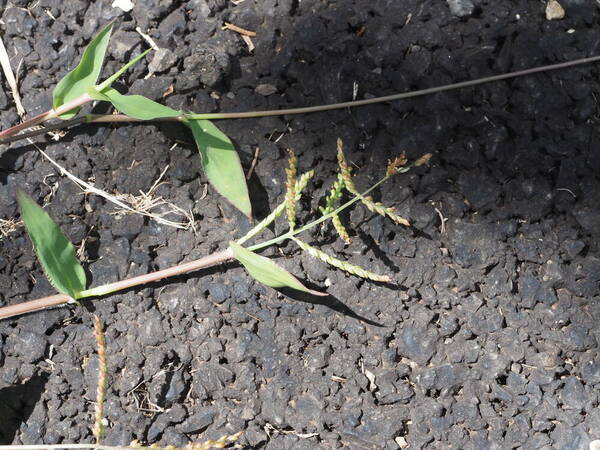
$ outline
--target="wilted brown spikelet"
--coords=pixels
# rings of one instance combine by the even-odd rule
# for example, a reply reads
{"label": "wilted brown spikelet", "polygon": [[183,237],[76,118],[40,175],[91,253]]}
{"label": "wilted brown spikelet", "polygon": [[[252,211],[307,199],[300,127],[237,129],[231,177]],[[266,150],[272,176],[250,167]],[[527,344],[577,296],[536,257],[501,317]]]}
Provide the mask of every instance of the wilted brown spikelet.
{"label": "wilted brown spikelet", "polygon": [[98,382],[97,387],[96,400],[95,421],[93,431],[94,436],[97,444],[99,445],[104,431],[104,426],[102,422],[103,410],[107,381],[107,367],[106,344],[101,322],[99,316],[94,316],[94,334],[96,341],[98,350],[99,366]]}
{"label": "wilted brown spikelet", "polygon": [[388,161],[386,172],[386,176],[388,177],[398,174],[400,168],[406,165],[407,159],[404,151],[400,156]]}
{"label": "wilted brown spikelet", "polygon": [[290,229],[295,228],[296,204],[296,182],[297,166],[296,168],[297,159],[292,149],[288,149],[289,157],[289,166],[285,171],[287,176],[286,189],[286,198],[285,196],[286,210]]}
{"label": "wilted brown spikelet", "polygon": [[432,157],[432,155],[433,154],[429,153],[422,156],[418,159],[415,161],[414,166],[417,167],[421,166],[429,163]]}

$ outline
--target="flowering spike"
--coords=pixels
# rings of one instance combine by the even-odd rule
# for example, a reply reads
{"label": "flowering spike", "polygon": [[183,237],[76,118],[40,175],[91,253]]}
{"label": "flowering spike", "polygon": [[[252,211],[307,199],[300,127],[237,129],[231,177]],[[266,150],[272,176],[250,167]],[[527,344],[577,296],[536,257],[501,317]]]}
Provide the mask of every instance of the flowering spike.
{"label": "flowering spike", "polygon": [[[271,213],[253,228],[243,237],[236,242],[241,245],[267,228],[275,219],[281,215],[286,208],[286,202],[284,201],[277,206]],[[302,192],[307,185],[309,181],[315,174],[314,170],[310,170],[299,177],[295,184],[295,200],[296,202],[300,200]]]}
{"label": "flowering spike", "polygon": [[324,215],[328,214],[334,210],[335,203],[341,198],[342,193],[344,186],[344,181],[341,174],[338,173],[338,175],[332,186],[326,199],[325,206],[320,208],[321,213]]}
{"label": "flowering spike", "polygon": [[351,193],[355,195],[359,195],[360,194],[356,188],[352,179],[351,168],[348,164],[345,157],[343,150],[343,141],[338,137],[337,144],[337,154],[338,164],[340,168],[340,173],[346,189]]}
{"label": "flowering spike", "polygon": [[207,450],[213,448],[224,448],[228,445],[237,441],[242,434],[242,432],[239,432],[232,435],[225,435],[220,438],[216,440],[208,440],[202,443],[198,444],[189,444],[189,448],[192,450]]}
{"label": "flowering spike", "polygon": [[296,195],[295,191],[297,167],[296,168],[297,159],[292,149],[289,149],[289,167],[285,171],[287,176],[286,189],[287,187],[285,200],[288,219],[290,229],[295,229],[296,204]]}
{"label": "flowering spike", "polygon": [[[324,215],[332,213],[334,211],[336,203],[341,197],[344,186],[344,181],[341,174],[339,173],[331,188],[324,207],[320,207],[320,212]],[[345,242],[349,244],[351,243],[351,239],[347,231],[342,223],[338,214],[334,214],[331,218],[334,226],[339,235]]]}
{"label": "flowering spike", "polygon": [[370,211],[381,215],[385,217],[387,216],[395,222],[402,225],[410,226],[410,222],[406,219],[396,214],[394,207],[387,207],[380,202],[374,202],[371,196],[365,197],[361,196],[361,201]]}
{"label": "flowering spike", "polygon": [[346,229],[342,223],[340,218],[338,214],[336,214],[332,216],[332,222],[341,239],[347,243],[349,245],[352,241]]}
{"label": "flowering spike", "polygon": [[303,250],[307,252],[311,256],[316,258],[332,266],[364,279],[368,279],[373,281],[386,282],[392,282],[392,280],[389,276],[377,274],[366,270],[358,266],[331,256],[328,254],[294,237],[293,238],[294,242]]}

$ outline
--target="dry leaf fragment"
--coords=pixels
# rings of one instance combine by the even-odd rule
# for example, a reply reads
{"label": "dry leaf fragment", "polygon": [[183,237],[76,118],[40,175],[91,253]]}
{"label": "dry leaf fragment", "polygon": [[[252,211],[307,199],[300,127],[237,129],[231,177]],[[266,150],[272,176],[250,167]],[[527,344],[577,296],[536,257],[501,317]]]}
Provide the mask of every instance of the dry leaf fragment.
{"label": "dry leaf fragment", "polygon": [[264,96],[269,96],[277,92],[277,88],[274,86],[270,84],[260,84],[256,86],[255,91],[258,94]]}
{"label": "dry leaf fragment", "polygon": [[565,10],[564,9],[557,0],[549,0],[546,6],[546,20],[558,20],[564,18],[565,14]]}
{"label": "dry leaf fragment", "polygon": [[225,22],[222,28],[237,32],[238,33],[247,36],[252,37],[256,36],[256,32],[242,28],[236,25],[226,22]]}
{"label": "dry leaf fragment", "polygon": [[118,8],[125,12],[130,12],[134,7],[134,3],[130,0],[114,0],[111,6],[114,8]]}

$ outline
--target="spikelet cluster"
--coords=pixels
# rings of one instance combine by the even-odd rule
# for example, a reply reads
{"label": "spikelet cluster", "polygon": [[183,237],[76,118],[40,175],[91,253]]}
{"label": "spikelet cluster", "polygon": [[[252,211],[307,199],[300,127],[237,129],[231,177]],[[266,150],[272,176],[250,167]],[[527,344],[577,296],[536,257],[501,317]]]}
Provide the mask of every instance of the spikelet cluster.
{"label": "spikelet cluster", "polygon": [[336,258],[296,238],[292,238],[297,245],[311,256],[320,260],[332,266],[364,279],[368,279],[373,281],[386,282],[391,282],[392,280],[389,276],[377,274],[364,269],[361,267]]}
{"label": "spikelet cluster", "polygon": [[93,434],[97,444],[100,444],[104,430],[104,426],[102,422],[103,412],[107,382],[107,367],[106,344],[101,322],[99,316],[94,316],[94,334],[98,351],[99,365],[99,371],[96,397],[95,416],[95,421],[93,429]]}
{"label": "spikelet cluster", "polygon": [[[241,245],[264,230],[278,217],[286,210],[287,203],[285,201],[281,203],[266,217],[247,233],[247,234],[236,242]],[[295,200],[296,202],[300,200],[302,192],[310,180],[315,174],[314,170],[310,170],[299,177],[295,184]]]}
{"label": "spikelet cluster", "polygon": [[[352,178],[351,169],[346,160],[343,150],[343,143],[341,139],[337,139],[337,157],[340,170],[340,174],[344,183],[344,187],[352,194],[358,197],[363,204],[372,212],[388,217],[398,224],[409,226],[410,222],[396,213],[394,207],[387,207],[380,202],[375,202],[371,196],[363,196],[354,185]],[[388,163],[386,176],[390,176],[400,172],[406,163],[406,157],[401,155]]]}
{"label": "spikelet cluster", "polygon": [[239,432],[232,435],[225,435],[220,438],[216,440],[208,440],[201,444],[197,445],[192,445],[189,450],[207,450],[211,448],[222,448],[237,441],[242,434],[242,432]]}
{"label": "spikelet cluster", "polygon": [[[325,206],[320,208],[321,213],[324,215],[332,213],[338,200],[341,198],[344,187],[344,181],[341,174],[338,175],[331,188],[328,197],[327,195]],[[338,214],[333,214],[331,218],[333,224],[340,237],[347,243],[351,244],[351,239]]]}
{"label": "spikelet cluster", "polygon": [[286,193],[285,200],[287,217],[290,229],[294,229],[296,222],[296,190],[297,158],[293,150],[289,149],[288,152],[289,154],[288,167],[285,171],[287,176],[286,185]]}
{"label": "spikelet cluster", "polygon": [[332,223],[334,227],[343,241],[345,241],[349,245],[352,241],[348,232],[342,223],[340,218],[338,214],[336,214],[332,216]]}
{"label": "spikelet cluster", "polygon": [[301,175],[299,179],[296,181],[296,185],[295,189],[296,193],[296,201],[299,201],[301,197],[301,194],[304,189],[307,185],[309,180],[313,177],[315,173],[313,169]]}
{"label": "spikelet cluster", "polygon": [[414,166],[414,167],[418,167],[424,165],[429,164],[430,161],[432,157],[432,155],[431,153],[427,153],[415,161]]}
{"label": "spikelet cluster", "polygon": [[210,440],[200,443],[191,443],[182,448],[173,446],[162,447],[158,444],[153,444],[149,446],[143,446],[140,442],[136,440],[130,443],[129,448],[149,448],[163,450],[208,450],[214,448],[224,448],[229,445],[235,443],[244,432],[239,432],[232,435],[225,435],[216,440]]}
{"label": "spikelet cluster", "polygon": [[355,195],[360,195],[360,192],[356,188],[352,179],[351,168],[348,164],[345,157],[343,150],[343,142],[339,137],[337,140],[337,155],[338,163],[340,170],[340,174],[344,183],[344,187],[351,193]]}
{"label": "spikelet cluster", "polygon": [[380,202],[373,201],[372,197],[369,196],[365,197],[361,197],[362,203],[372,212],[374,212],[383,216],[387,216],[395,222],[402,225],[410,226],[410,222],[406,219],[396,213],[394,207],[387,207]]}
{"label": "spikelet cluster", "polygon": [[331,213],[335,209],[335,205],[337,201],[341,198],[344,187],[344,182],[340,173],[338,175],[331,188],[325,202],[325,206],[320,208],[321,213],[325,215]]}

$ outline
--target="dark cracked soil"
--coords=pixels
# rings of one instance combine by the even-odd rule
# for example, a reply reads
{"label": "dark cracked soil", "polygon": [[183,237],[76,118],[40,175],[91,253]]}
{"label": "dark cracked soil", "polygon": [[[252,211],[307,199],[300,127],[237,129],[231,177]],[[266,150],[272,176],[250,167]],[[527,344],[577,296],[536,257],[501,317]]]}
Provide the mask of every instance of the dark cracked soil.
{"label": "dark cracked soil", "polygon": [[[342,246],[329,229],[311,236],[322,248],[376,271],[392,274],[399,287],[368,283],[335,271],[287,246],[277,260],[314,286],[327,286],[332,297],[323,305],[298,302],[257,284],[239,267],[219,268],[94,301],[87,307],[51,310],[0,322],[0,440],[4,443],[90,442],[98,363],[92,332],[92,314],[99,314],[106,327],[109,356],[106,444],[125,445],[133,440],[179,446],[244,430],[240,443],[256,449],[340,448],[583,449],[600,436],[598,327],[600,267],[600,150],[598,66],[589,65],[395,103],[302,116],[221,122],[217,123],[236,143],[247,169],[258,146],[259,160],[250,182],[256,215],[262,217],[281,199],[286,147],[297,150],[301,169],[317,168],[317,180],[311,189],[313,211],[335,172],[335,139],[341,137],[364,188],[383,172],[387,158],[404,150],[412,158],[432,151],[432,164],[389,182],[377,195],[412,221],[412,229],[396,225],[356,207],[346,219],[353,224],[354,243]],[[596,1],[560,0],[567,12],[564,20],[546,21],[544,2],[521,0],[475,0],[458,7],[455,1],[377,0],[246,0],[238,4],[224,0],[137,0],[131,14],[112,8],[109,1],[14,0],[3,10],[0,28],[19,81],[25,109],[30,117],[50,107],[52,88],[76,60],[92,35],[113,17],[120,17],[107,60],[111,71],[147,46],[134,29],[147,32],[165,52],[152,65],[155,74],[145,79],[152,56],[128,74],[122,86],[159,100],[171,85],[165,104],[200,112],[281,108],[351,100],[356,85],[358,99],[427,87],[600,53],[600,14]],[[167,164],[169,168],[157,194],[196,215],[198,232],[175,230],[139,216],[115,217],[113,205],[94,195],[85,196],[27,143],[14,143],[0,154],[0,219],[18,219],[14,186],[21,185],[51,212],[77,246],[83,242],[94,286],[195,258],[223,247],[249,224],[206,185],[188,132],[176,125],[78,126],[57,142],[37,137],[38,145],[67,170],[107,191],[134,194],[149,189]],[[0,305],[52,294],[21,227],[0,240]],[[1,129],[19,121],[6,81],[0,94]],[[225,21],[257,32],[252,54],[237,33],[221,29]],[[274,86],[274,94],[265,95],[262,83]]]}

